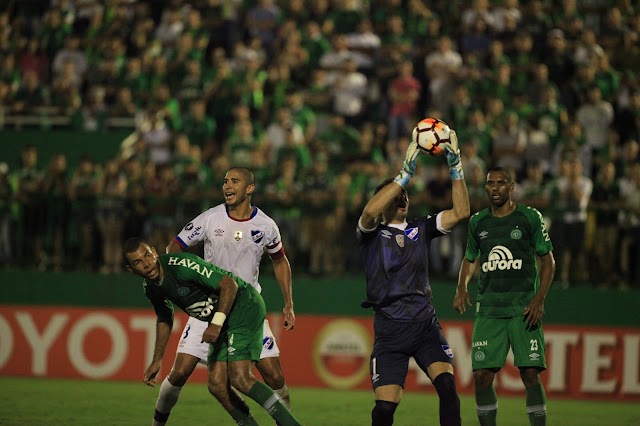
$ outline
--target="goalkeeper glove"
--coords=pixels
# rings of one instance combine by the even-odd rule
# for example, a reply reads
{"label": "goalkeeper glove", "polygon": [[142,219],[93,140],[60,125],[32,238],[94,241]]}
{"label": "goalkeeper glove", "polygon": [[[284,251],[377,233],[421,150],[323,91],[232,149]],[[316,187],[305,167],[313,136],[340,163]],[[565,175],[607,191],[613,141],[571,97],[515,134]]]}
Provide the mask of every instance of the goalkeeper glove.
{"label": "goalkeeper glove", "polygon": [[405,157],[403,164],[403,168],[398,175],[394,178],[394,182],[395,182],[404,188],[406,185],[415,173],[416,169],[416,165],[415,160],[419,152],[418,144],[413,140],[409,145]]}
{"label": "goalkeeper glove", "polygon": [[450,175],[453,180],[457,180],[464,179],[463,169],[462,168],[460,154],[460,150],[458,146],[458,142],[457,135],[455,130],[451,130],[450,135],[450,141],[445,144],[445,155],[450,171]]}

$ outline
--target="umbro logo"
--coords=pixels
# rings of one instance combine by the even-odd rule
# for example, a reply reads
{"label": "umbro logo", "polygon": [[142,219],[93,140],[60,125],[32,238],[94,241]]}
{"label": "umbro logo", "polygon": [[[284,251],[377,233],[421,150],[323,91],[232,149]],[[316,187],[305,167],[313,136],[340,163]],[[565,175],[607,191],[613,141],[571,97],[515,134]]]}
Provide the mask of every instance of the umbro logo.
{"label": "umbro logo", "polygon": [[391,232],[387,230],[382,230],[381,233],[382,237],[389,239],[391,238],[392,234]]}

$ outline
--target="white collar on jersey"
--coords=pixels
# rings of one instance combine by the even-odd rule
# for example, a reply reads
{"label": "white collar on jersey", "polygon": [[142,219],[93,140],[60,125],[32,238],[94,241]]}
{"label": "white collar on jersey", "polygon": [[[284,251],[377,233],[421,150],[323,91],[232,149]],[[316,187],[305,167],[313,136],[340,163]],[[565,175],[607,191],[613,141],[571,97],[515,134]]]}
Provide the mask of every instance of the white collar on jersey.
{"label": "white collar on jersey", "polygon": [[405,220],[403,223],[397,224],[398,223],[390,224],[385,224],[386,226],[395,228],[403,231],[407,228],[408,224]]}

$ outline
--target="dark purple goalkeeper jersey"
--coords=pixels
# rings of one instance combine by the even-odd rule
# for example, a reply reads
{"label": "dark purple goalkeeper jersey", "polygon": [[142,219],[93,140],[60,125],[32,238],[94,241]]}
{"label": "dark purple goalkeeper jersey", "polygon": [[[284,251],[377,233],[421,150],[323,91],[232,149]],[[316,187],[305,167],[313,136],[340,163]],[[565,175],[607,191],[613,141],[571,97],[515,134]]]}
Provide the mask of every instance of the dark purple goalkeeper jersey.
{"label": "dark purple goalkeeper jersey", "polygon": [[380,224],[370,232],[366,232],[358,227],[357,232],[366,272],[367,290],[367,298],[360,304],[364,308],[373,307],[375,312],[393,320],[402,321],[423,321],[431,318],[436,314],[432,302],[432,292],[429,281],[428,268],[428,256],[431,240],[445,234],[436,227],[436,214],[409,221],[405,230]]}

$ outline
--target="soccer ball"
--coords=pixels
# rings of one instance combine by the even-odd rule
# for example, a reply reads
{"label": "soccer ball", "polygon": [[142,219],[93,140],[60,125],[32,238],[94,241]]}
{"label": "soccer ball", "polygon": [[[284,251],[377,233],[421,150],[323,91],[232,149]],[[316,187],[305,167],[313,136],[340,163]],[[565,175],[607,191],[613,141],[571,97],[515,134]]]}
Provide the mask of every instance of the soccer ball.
{"label": "soccer ball", "polygon": [[413,131],[413,140],[417,141],[419,148],[430,155],[437,156],[444,154],[445,150],[445,146],[444,144],[450,141],[450,127],[444,122],[435,118],[425,118],[419,122]]}

